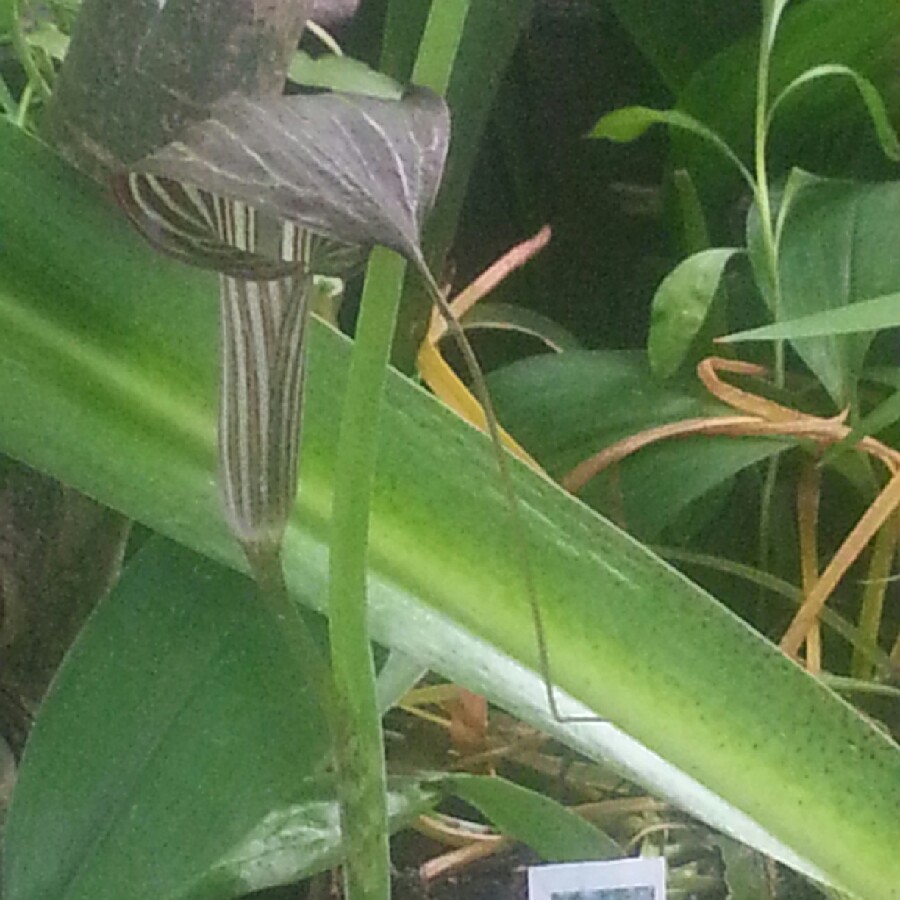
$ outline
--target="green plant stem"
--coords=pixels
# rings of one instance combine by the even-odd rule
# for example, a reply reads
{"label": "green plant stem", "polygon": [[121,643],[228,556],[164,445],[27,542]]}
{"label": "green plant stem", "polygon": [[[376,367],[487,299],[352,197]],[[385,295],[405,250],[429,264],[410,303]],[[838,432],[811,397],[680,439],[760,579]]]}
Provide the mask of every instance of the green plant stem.
{"label": "green plant stem", "polygon": [[341,798],[341,826],[346,848],[345,887],[348,900],[387,898],[391,895],[383,744],[367,618],[366,593],[367,552],[371,492],[374,481],[380,404],[405,270],[405,261],[384,248],[374,249],[369,266],[344,401],[336,465],[329,564],[329,610],[332,668],[337,702],[338,734],[345,742],[336,752]]}
{"label": "green plant stem", "polygon": [[[347,900],[388,900],[391,891],[383,743],[367,620],[366,581],[370,503],[375,470],[379,409],[406,271],[406,261],[381,248],[375,248],[368,267],[343,410],[336,467],[329,566],[329,615],[333,674],[339,721],[336,732],[342,832],[347,858],[344,874]],[[413,81],[445,94],[470,0],[433,2],[417,56]],[[450,47],[445,40],[448,30],[457,37]]]}
{"label": "green plant stem", "polygon": [[21,129],[25,129],[33,91],[32,83],[29,81],[25,86],[21,94],[17,114],[15,120],[16,126]]}
{"label": "green plant stem", "polygon": [[299,669],[310,676],[316,697],[326,719],[331,722],[334,714],[335,702],[335,690],[328,662],[309,630],[301,610],[291,598],[285,582],[279,544],[262,548],[244,545],[244,549],[262,600],[268,609],[273,621],[277,623],[292,656],[297,660]]}
{"label": "green plant stem", "polygon": [[[885,595],[893,561],[896,542],[896,533],[893,525],[890,521],[885,527],[881,528],[875,539],[869,565],[868,580],[864,588],[859,618],[859,631],[863,640],[872,643],[877,642],[883,614]],[[873,676],[873,667],[871,661],[855,646],[851,662],[851,674],[855,679],[870,680]]]}
{"label": "green plant stem", "polygon": [[[764,12],[761,32],[757,74],[754,133],[755,192],[760,217],[768,279],[772,292],[771,301],[774,322],[780,321],[782,306],[778,262],[767,170],[767,135],[770,62],[777,24],[783,4],[778,0],[763,5]],[[778,458],[774,457],[768,464],[760,501],[759,564],[763,571],[768,570],[771,512],[778,471]],[[774,346],[774,382],[780,388],[784,386],[785,376],[784,341],[775,341]]]}
{"label": "green plant stem", "polygon": [[823,673],[818,677],[833,690],[839,693],[865,694],[890,697],[896,699],[900,699],[900,689],[889,684],[882,684],[868,680],[860,680],[850,677],[839,676]]}
{"label": "green plant stem", "polygon": [[[771,55],[778,20],[783,4],[776,3],[764,6],[757,74],[754,134],[755,195],[760,215],[768,277],[772,291],[773,319],[780,322],[782,309],[777,249],[775,237],[767,170],[767,153],[769,93],[769,82]],[[783,387],[785,374],[784,341],[776,341],[774,345],[774,368],[775,382],[778,387]]]}
{"label": "green plant stem", "polygon": [[435,0],[431,6],[420,45],[420,52],[417,58],[413,74],[413,82],[427,86],[441,95],[446,94],[463,31],[471,0]]}

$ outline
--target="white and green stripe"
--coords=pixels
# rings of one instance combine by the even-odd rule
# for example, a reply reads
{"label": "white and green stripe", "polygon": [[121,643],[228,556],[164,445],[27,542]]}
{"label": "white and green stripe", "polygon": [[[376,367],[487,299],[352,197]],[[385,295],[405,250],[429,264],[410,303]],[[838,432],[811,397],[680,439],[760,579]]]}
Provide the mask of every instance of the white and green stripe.
{"label": "white and green stripe", "polygon": [[[216,269],[220,272],[221,350],[219,421],[219,462],[221,487],[228,526],[250,555],[277,550],[296,496],[299,455],[305,338],[312,279],[313,249],[327,243],[290,223],[273,222],[243,203],[228,200],[169,179],[129,172],[115,181],[116,195],[125,210],[155,246],[186,262]],[[332,246],[338,258],[347,248]]]}

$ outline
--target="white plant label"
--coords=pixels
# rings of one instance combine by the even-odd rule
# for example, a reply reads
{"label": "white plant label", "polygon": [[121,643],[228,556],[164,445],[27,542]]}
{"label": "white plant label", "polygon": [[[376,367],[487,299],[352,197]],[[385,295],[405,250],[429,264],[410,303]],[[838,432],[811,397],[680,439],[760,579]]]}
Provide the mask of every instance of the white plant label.
{"label": "white plant label", "polygon": [[586,862],[532,867],[528,873],[529,900],[665,900],[665,861],[661,858],[646,858],[596,862]]}

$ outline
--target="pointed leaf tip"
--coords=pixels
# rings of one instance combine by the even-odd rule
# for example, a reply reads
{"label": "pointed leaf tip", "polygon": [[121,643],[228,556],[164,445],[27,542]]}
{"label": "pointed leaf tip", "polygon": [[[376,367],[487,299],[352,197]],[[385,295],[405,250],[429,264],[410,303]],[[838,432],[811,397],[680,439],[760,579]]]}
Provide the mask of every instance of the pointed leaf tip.
{"label": "pointed leaf tip", "polygon": [[218,106],[210,119],[189,128],[180,138],[143,160],[136,168],[141,173],[173,180],[239,202],[341,243],[368,247],[380,243],[415,261],[421,260],[420,227],[433,204],[441,181],[450,133],[449,111],[442,98],[424,88],[413,87],[399,101],[344,93],[285,96],[260,101],[233,94]]}

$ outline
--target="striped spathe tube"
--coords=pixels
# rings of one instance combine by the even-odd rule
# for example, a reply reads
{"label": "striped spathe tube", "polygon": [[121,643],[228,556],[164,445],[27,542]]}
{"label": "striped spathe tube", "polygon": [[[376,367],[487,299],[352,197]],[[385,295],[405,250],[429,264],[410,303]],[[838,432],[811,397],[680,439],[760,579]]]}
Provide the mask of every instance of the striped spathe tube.
{"label": "striped spathe tube", "polygon": [[360,255],[355,249],[324,240],[289,222],[281,222],[260,214],[252,207],[167,178],[131,172],[114,179],[115,197],[136,226],[156,248],[184,262],[220,273],[221,361],[218,436],[220,483],[227,523],[253,564],[262,557],[276,556],[296,496],[300,443],[304,361],[314,261],[327,271],[345,267]]}

